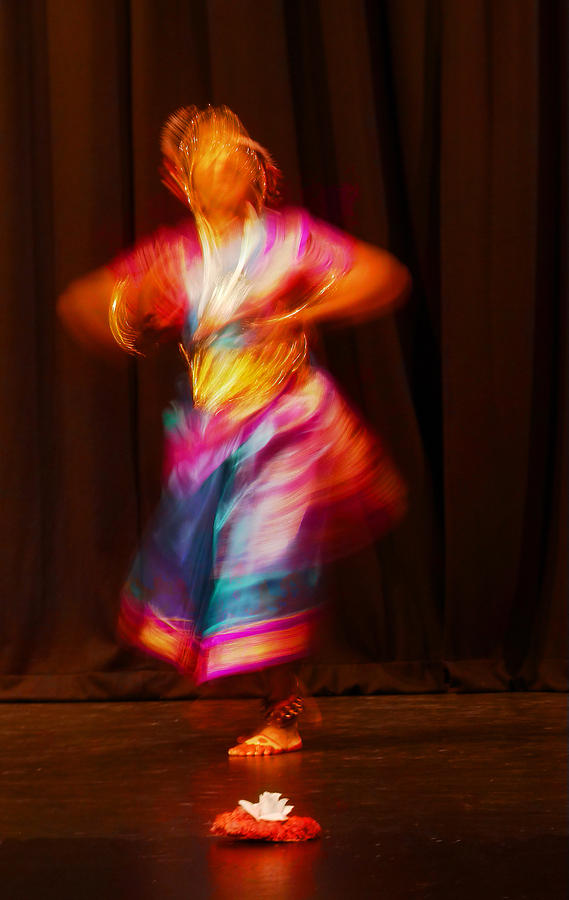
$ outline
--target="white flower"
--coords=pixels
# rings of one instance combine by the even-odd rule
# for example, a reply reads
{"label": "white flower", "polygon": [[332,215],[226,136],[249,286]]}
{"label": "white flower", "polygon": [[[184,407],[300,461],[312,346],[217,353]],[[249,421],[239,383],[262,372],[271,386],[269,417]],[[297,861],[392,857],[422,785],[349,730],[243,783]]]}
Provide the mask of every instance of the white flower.
{"label": "white flower", "polygon": [[294,807],[291,805],[287,807],[288,798],[282,798],[280,793],[265,792],[259,795],[259,803],[252,803],[246,800],[239,800],[239,805],[248,813],[258,821],[283,821],[287,819],[288,815]]}

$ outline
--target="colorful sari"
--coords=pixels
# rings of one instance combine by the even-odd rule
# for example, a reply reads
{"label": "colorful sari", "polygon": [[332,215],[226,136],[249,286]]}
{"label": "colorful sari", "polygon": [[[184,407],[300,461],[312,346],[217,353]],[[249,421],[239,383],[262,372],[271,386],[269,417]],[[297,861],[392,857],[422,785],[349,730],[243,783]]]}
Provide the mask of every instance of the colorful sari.
{"label": "colorful sari", "polygon": [[[134,563],[122,595],[119,630],[126,640],[168,661],[198,682],[300,659],[310,654],[322,609],[315,592],[322,563],[352,551],[383,533],[404,513],[404,485],[377,437],[372,435],[342,397],[329,374],[311,363],[305,337],[290,309],[291,296],[317,303],[323,286],[350,269],[352,251],[346,237],[298,210],[268,212],[253,221],[248,232],[216,250],[215,259],[206,260],[189,227],[160,233],[114,264],[117,277],[136,277],[158,263],[177,300],[182,343],[190,370],[178,397],[167,412],[163,495]],[[146,320],[159,333],[161,311],[158,304]]]}

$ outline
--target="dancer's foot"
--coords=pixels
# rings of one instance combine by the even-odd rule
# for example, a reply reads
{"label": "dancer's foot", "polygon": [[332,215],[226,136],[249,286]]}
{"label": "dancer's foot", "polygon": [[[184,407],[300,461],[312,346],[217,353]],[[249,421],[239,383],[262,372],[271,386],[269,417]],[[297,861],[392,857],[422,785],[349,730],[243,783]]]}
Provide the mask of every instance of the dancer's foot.
{"label": "dancer's foot", "polygon": [[239,743],[227,751],[230,756],[261,756],[274,755],[301,750],[302,742],[296,723],[285,727],[280,727],[273,725],[266,725],[252,736],[244,739]]}

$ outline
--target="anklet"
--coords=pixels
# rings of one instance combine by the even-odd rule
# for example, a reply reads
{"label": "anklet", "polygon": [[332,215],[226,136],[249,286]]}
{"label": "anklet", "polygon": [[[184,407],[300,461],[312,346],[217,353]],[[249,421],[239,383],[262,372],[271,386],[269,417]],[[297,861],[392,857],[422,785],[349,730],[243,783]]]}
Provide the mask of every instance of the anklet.
{"label": "anklet", "polygon": [[270,705],[267,709],[264,720],[267,725],[274,725],[278,727],[285,727],[292,724],[304,709],[304,702],[302,696],[298,695],[292,695],[283,701]]}

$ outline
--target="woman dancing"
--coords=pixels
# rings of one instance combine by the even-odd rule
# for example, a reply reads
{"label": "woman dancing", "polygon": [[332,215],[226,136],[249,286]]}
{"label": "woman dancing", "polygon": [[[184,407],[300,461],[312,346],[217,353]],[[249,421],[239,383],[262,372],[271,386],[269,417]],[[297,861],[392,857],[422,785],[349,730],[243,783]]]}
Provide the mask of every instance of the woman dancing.
{"label": "woman dancing", "polygon": [[124,639],[171,662],[198,683],[225,675],[262,669],[266,671],[265,715],[260,728],[228,750],[230,755],[259,756],[298,750],[302,745],[296,720],[304,705],[295,665],[310,653],[321,611],[314,594],[322,562],[353,550],[393,525],[405,511],[405,487],[380,444],[343,400],[329,375],[310,361],[306,335],[309,325],[323,319],[357,320],[391,309],[409,290],[409,273],[391,254],[351,238],[297,209],[273,210],[279,173],[267,151],[251,139],[239,119],[228,108],[185,108],[172,115],[163,128],[164,182],[190,208],[194,218],[173,229],[162,229],[107,266],[71,284],[60,299],[60,312],[78,337],[138,354],[160,341],[178,340],[189,368],[178,398],[167,413],[163,496],[122,593],[119,628]]}

